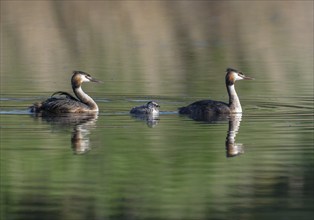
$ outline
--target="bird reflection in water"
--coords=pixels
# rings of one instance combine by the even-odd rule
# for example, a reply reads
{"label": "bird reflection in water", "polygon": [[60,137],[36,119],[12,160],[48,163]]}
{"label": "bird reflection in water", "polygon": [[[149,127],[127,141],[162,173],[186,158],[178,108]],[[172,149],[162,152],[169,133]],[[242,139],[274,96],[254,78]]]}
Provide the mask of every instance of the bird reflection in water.
{"label": "bird reflection in water", "polygon": [[132,117],[140,120],[146,121],[147,126],[151,128],[155,127],[158,123],[159,119],[159,111],[160,105],[157,103],[153,101],[150,101],[145,104],[145,105],[134,107],[130,110],[130,113]]}
{"label": "bird reflection in water", "polygon": [[142,121],[146,121],[146,123],[149,128],[153,128],[158,125],[159,121],[159,115],[155,116],[157,115],[149,115],[151,114],[145,115],[146,114],[141,115],[131,114],[132,118],[137,119]]}
{"label": "bird reflection in water", "polygon": [[228,157],[232,157],[237,156],[244,153],[243,144],[241,143],[235,143],[235,138],[238,132],[239,132],[240,124],[242,118],[242,114],[238,113],[239,114],[234,114],[230,115],[229,119],[229,125],[226,140],[225,144],[226,148],[226,156]]}
{"label": "bird reflection in water", "polygon": [[43,112],[39,114],[31,115],[36,118],[40,118],[45,121],[52,125],[54,129],[62,130],[65,128],[73,128],[71,139],[71,148],[75,154],[84,154],[91,150],[90,140],[89,135],[90,135],[90,131],[96,127],[96,122],[98,117],[98,113],[92,113],[94,112],[86,113],[78,113],[80,114],[71,113],[55,114]]}
{"label": "bird reflection in water", "polygon": [[236,113],[234,114],[201,114],[197,115],[193,114],[187,116],[190,116],[188,117],[196,121],[200,121],[212,124],[214,124],[221,121],[228,121],[228,128],[227,135],[225,143],[226,151],[226,157],[234,157],[244,153],[243,143],[235,143],[235,139],[237,134],[238,134],[240,126],[240,123],[242,119],[242,113]]}

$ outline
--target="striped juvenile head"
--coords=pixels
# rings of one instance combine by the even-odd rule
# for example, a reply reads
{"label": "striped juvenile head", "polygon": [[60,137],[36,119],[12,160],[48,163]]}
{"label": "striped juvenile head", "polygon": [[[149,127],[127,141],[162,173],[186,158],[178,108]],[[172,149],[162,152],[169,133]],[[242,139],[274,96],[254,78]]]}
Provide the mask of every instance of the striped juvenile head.
{"label": "striped juvenile head", "polygon": [[159,104],[153,101],[150,101],[146,104],[148,108],[158,108],[161,106]]}

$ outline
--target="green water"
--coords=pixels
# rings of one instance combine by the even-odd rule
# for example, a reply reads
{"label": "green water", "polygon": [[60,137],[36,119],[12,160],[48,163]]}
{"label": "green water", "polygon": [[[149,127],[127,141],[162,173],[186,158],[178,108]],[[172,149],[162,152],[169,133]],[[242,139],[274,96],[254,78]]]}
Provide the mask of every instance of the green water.
{"label": "green water", "polygon": [[[181,219],[312,219],[314,215],[313,81],[313,1],[271,2],[193,2],[185,1],[165,2],[161,1],[145,2],[130,1],[112,2],[59,2],[47,1],[9,2],[1,2],[1,88],[0,127],[1,137],[0,148],[1,156],[0,189],[1,219]],[[51,117],[36,117],[27,111],[28,106],[49,97],[53,92],[61,90],[71,92],[70,79],[72,70],[83,70],[105,83],[102,84],[84,84],[83,88],[99,105],[99,114],[91,116]],[[238,68],[256,80],[237,82],[236,87],[244,111],[242,117],[209,122],[197,121],[177,114],[177,108],[202,99],[228,100],[224,82],[226,67]],[[149,100],[156,100],[161,106],[161,113],[158,120],[152,122],[131,117],[128,111],[134,106],[143,104]],[[225,144],[233,133],[235,137],[234,143]]]}

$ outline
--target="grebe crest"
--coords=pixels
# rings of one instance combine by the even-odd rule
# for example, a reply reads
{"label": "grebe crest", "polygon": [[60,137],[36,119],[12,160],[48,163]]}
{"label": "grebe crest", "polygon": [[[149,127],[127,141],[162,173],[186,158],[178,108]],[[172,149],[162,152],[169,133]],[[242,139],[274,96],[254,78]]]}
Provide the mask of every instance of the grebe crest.
{"label": "grebe crest", "polygon": [[159,110],[160,106],[159,104],[153,101],[150,101],[144,105],[135,107],[133,107],[130,111],[131,114],[148,114],[157,115],[159,114]]}
{"label": "grebe crest", "polygon": [[[73,71],[73,74],[71,80],[72,89],[76,97],[73,96],[67,92],[59,91],[52,94],[51,98],[48,99],[40,103],[36,103],[30,107],[30,111],[36,113],[44,112],[57,113],[73,113],[94,112],[98,112],[98,106],[95,101],[82,90],[81,86],[83,82],[95,82],[99,83],[102,82],[94,78],[89,74],[82,71]],[[54,95],[60,95],[57,97]]]}
{"label": "grebe crest", "polygon": [[242,108],[237,94],[234,85],[236,81],[241,80],[252,80],[253,78],[245,76],[242,72],[232,68],[227,68],[226,72],[225,81],[229,97],[229,104],[223,102],[210,100],[203,100],[195,102],[185,107],[179,108],[179,114],[186,114],[192,116],[192,118],[204,118],[204,116],[213,115],[236,113],[242,113]]}
{"label": "grebe crest", "polygon": [[235,84],[235,81],[246,79],[254,79],[246,76],[241,72],[231,68],[228,68],[226,71],[226,75],[225,80],[226,86],[230,86]]}
{"label": "grebe crest", "polygon": [[84,82],[100,82],[100,81],[95,79],[89,74],[82,71],[73,71],[73,75],[71,79],[72,86],[79,87]]}

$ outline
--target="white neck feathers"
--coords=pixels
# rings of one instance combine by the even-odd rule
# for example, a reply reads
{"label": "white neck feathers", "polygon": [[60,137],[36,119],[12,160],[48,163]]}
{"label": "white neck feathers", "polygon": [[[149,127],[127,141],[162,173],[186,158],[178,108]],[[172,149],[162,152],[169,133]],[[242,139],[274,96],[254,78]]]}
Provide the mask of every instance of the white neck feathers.
{"label": "white neck feathers", "polygon": [[228,85],[227,88],[229,96],[229,106],[232,113],[240,113],[242,112],[242,108],[240,102],[240,101],[237,94],[233,83],[232,85]]}
{"label": "white neck feathers", "polygon": [[81,87],[76,87],[78,88],[73,88],[73,90],[77,97],[81,101],[89,107],[91,111],[99,111],[98,106],[94,100],[88,95],[83,91]]}

